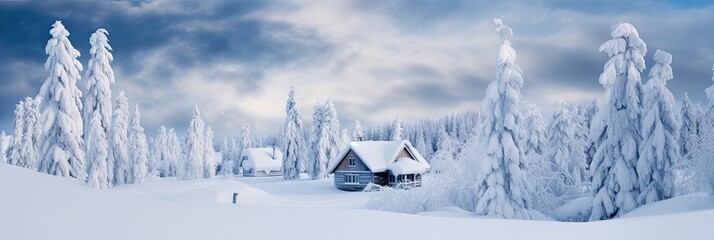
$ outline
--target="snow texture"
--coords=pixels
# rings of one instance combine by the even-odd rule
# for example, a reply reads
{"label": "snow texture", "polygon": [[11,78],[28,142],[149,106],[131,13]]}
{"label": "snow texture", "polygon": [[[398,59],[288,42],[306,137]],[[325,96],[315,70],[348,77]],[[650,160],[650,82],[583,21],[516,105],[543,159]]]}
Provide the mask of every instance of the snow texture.
{"label": "snow texture", "polygon": [[71,177],[82,181],[86,180],[84,152],[82,136],[83,130],[83,123],[81,114],[82,106],[81,100],[82,94],[76,85],[81,78],[82,64],[76,59],[81,55],[72,45],[68,39],[69,33],[60,21],[56,21],[50,31],[52,37],[47,43],[45,50],[48,58],[45,64],[45,68],[49,75],[41,87],[38,97],[41,98],[40,111],[40,124],[42,131],[39,146],[40,171],[54,175]]}

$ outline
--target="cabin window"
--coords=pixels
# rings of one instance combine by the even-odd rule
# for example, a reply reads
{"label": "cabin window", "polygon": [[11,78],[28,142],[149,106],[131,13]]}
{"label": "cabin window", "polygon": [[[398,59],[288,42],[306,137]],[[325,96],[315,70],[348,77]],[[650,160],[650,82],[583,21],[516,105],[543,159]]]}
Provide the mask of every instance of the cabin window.
{"label": "cabin window", "polygon": [[345,174],[345,184],[359,184],[359,174]]}
{"label": "cabin window", "polygon": [[395,182],[395,176],[391,174],[389,176],[389,182]]}
{"label": "cabin window", "polygon": [[348,161],[348,166],[351,167],[355,167],[356,165],[356,159],[354,158],[349,158]]}

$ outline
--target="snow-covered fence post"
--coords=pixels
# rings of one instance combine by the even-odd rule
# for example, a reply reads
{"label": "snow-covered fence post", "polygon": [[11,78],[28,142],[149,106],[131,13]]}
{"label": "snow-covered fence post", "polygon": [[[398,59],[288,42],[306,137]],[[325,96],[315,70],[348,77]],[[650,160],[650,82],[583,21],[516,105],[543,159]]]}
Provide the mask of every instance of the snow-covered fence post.
{"label": "snow-covered fence post", "polygon": [[233,204],[236,204],[238,199],[238,195],[239,195],[236,191],[235,193],[234,191],[232,200]]}

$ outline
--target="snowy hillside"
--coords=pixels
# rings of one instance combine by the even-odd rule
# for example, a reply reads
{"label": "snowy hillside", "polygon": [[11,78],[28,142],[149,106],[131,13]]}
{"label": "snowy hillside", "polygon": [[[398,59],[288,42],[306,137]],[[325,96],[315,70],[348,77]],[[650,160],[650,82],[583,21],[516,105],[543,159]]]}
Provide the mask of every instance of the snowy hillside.
{"label": "snowy hillside", "polygon": [[[91,188],[67,178],[52,176],[5,164],[0,165],[0,239],[251,239],[334,239],[337,233],[341,239],[360,239],[366,236],[387,239],[400,238],[423,239],[471,239],[489,237],[503,239],[599,239],[703,239],[714,234],[714,229],[707,227],[714,218],[714,210],[710,210],[655,216],[640,217],[650,212],[663,213],[662,205],[674,212],[684,210],[686,205],[696,201],[699,195],[685,199],[676,198],[645,206],[631,213],[630,218],[588,223],[570,223],[476,218],[464,213],[446,209],[447,214],[440,212],[412,215],[360,210],[370,193],[349,193],[335,190],[330,179],[317,181],[284,181],[279,178],[217,178],[180,182],[170,178],[158,179],[148,183],[122,186],[107,191]],[[239,205],[230,204],[232,192],[240,192]]]}

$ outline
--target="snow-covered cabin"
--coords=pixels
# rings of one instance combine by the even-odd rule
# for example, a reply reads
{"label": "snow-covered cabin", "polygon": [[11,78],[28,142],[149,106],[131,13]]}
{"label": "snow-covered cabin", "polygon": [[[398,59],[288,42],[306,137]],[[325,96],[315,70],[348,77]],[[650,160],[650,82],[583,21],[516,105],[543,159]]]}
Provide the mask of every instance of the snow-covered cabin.
{"label": "snow-covered cabin", "polygon": [[339,189],[347,191],[361,191],[371,183],[383,186],[388,186],[398,188],[422,187],[422,175],[430,170],[430,165],[406,139],[402,141],[364,141],[352,142],[344,149],[340,153],[332,164],[329,169],[329,173],[334,173],[334,184]]}
{"label": "snow-covered cabin", "polygon": [[241,167],[243,171],[243,176],[254,177],[282,176],[282,154],[278,149],[274,148],[248,148],[243,150],[239,167]]}

